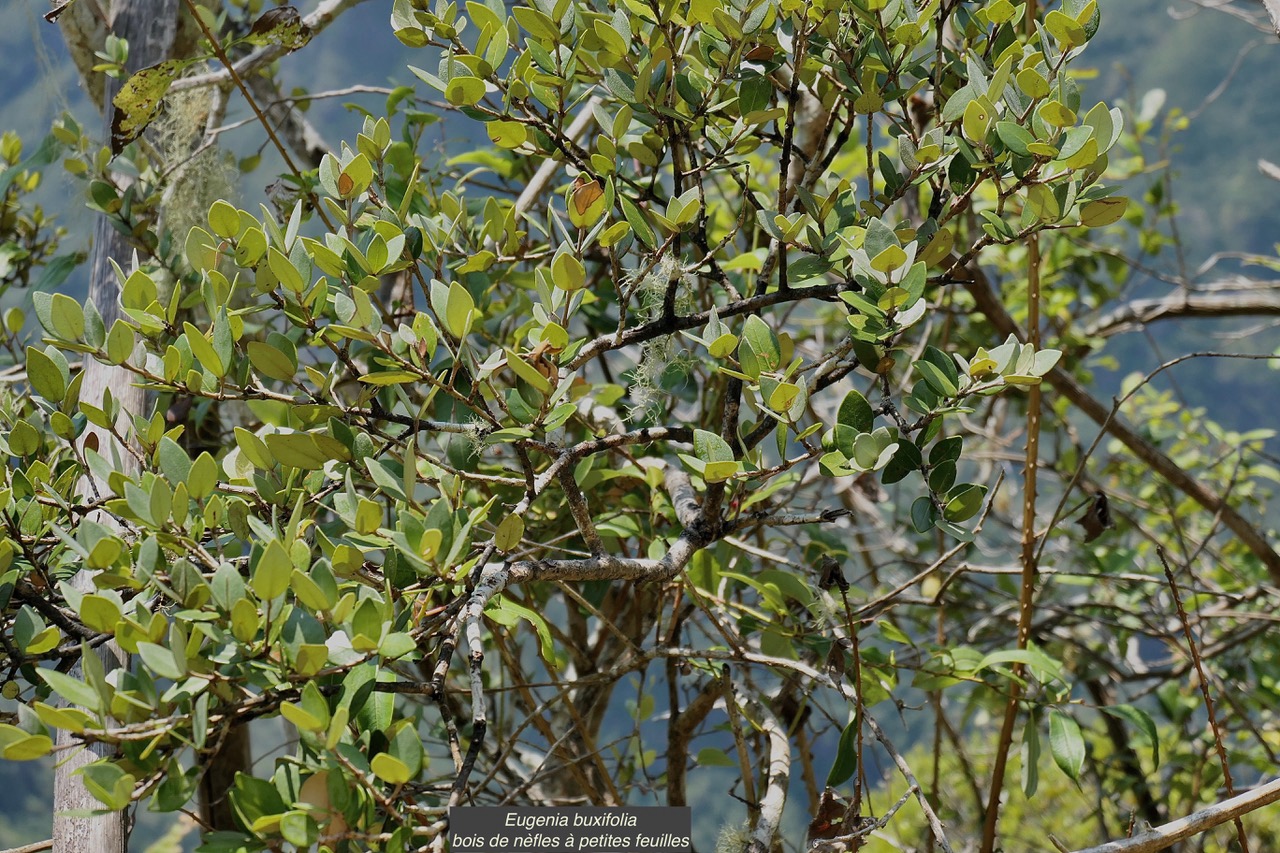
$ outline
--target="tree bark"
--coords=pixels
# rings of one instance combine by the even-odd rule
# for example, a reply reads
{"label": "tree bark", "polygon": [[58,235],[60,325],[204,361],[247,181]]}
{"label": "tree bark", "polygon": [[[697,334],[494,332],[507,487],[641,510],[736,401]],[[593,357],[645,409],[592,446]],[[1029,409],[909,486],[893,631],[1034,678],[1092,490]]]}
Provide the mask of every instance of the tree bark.
{"label": "tree bark", "polygon": [[[102,809],[101,804],[85,789],[77,770],[113,752],[110,746],[97,743],[84,748],[69,732],[59,731],[57,742],[67,756],[55,770],[53,844],[54,853],[123,853],[127,848],[127,813],[123,811],[92,817],[68,817],[65,812]],[[106,30],[129,41],[128,69],[132,72],[170,56],[177,36],[178,0],[119,0],[108,9]],[[102,217],[98,219],[95,229],[88,297],[98,308],[108,329],[121,314],[118,301],[120,284],[110,263],[112,259],[127,268],[134,247]],[[99,406],[108,387],[121,406],[121,425],[131,429],[131,415],[143,412],[144,394],[121,368],[86,359],[80,399]],[[117,459],[123,471],[137,470],[132,456],[107,433],[90,426],[83,439],[109,460]],[[127,664],[127,655],[112,641],[85,653],[96,654],[107,673]],[[103,138],[110,138],[112,100],[122,81],[108,79],[102,88]],[[94,590],[93,575],[84,569],[70,581],[78,590]],[[87,478],[82,488],[86,497],[105,491],[107,485]],[[79,663],[71,674],[78,678],[81,668]],[[93,92],[94,86],[90,77],[86,83]]]}

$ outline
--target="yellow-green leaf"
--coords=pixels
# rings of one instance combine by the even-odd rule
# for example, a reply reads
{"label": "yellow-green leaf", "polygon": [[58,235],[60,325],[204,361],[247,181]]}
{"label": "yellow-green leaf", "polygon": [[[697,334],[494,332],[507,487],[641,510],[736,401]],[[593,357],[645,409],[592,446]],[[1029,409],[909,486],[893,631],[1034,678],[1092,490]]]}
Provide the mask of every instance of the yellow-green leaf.
{"label": "yellow-green leaf", "polygon": [[521,516],[512,514],[506,517],[498,526],[495,533],[494,542],[496,548],[504,553],[510,551],[518,545],[524,533],[525,525]]}
{"label": "yellow-green leaf", "polygon": [[112,121],[111,148],[113,155],[118,155],[126,145],[138,138],[158,113],[163,99],[173,81],[185,64],[182,60],[167,60],[137,71],[127,80],[112,100],[114,109]]}
{"label": "yellow-green leaf", "polygon": [[375,756],[370,762],[370,766],[375,776],[389,784],[396,785],[404,784],[412,778],[409,767],[401,761],[388,753],[383,752]]}
{"label": "yellow-green leaf", "polygon": [[1128,199],[1121,197],[1111,197],[1088,202],[1081,210],[1081,224],[1090,227],[1099,227],[1115,223],[1124,215],[1128,206]]}

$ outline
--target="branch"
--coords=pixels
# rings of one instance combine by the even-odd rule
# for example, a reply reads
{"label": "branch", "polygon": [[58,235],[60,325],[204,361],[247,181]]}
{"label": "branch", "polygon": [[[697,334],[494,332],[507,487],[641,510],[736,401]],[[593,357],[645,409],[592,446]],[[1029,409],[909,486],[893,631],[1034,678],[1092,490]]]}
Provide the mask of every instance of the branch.
{"label": "branch", "polygon": [[1280,779],[1276,779],[1264,785],[1148,831],[1140,835],[1079,850],[1074,853],[1152,853],[1170,848],[1179,841],[1201,833],[1280,800]]}
{"label": "branch", "polygon": [[53,839],[49,839],[42,841],[33,843],[0,851],[0,853],[38,853],[41,851],[51,850],[53,847]]}
{"label": "branch", "polygon": [[755,707],[757,715],[755,723],[765,730],[769,743],[769,754],[764,796],[760,799],[760,815],[750,842],[745,849],[749,853],[766,853],[774,848],[775,835],[778,831],[786,801],[787,789],[790,779],[791,745],[784,727],[773,713],[762,703],[756,702]]}
{"label": "branch", "polygon": [[311,168],[318,168],[324,155],[332,149],[319,132],[296,106],[296,101],[284,98],[275,79],[255,74],[245,78],[245,82],[263,105],[267,117],[279,131],[281,137],[291,150]]}
{"label": "branch", "polygon": [[719,684],[713,680],[704,684],[701,691],[688,705],[669,718],[667,760],[667,805],[672,806],[683,806],[687,804],[685,779],[686,780],[689,746],[697,728],[711,712],[720,696]]}
{"label": "branch", "polygon": [[[543,197],[543,190],[551,180],[562,164],[553,157],[548,157],[540,166],[517,199],[514,209],[514,214],[517,219],[525,215],[534,202]],[[603,97],[594,94],[586,103],[565,132],[566,144],[574,144],[594,119],[594,110],[603,103]]]}
{"label": "branch", "polygon": [[1107,337],[1135,329],[1145,324],[1161,320],[1184,318],[1209,318],[1266,315],[1280,315],[1280,294],[1265,291],[1258,293],[1239,293],[1219,295],[1193,295],[1181,294],[1163,298],[1134,300],[1102,316],[1085,328],[1085,335]]}
{"label": "branch", "polygon": [[1275,32],[1280,38],[1280,0],[1263,0],[1264,4],[1273,26]]}
{"label": "branch", "polygon": [[[1074,377],[1060,366],[1055,366],[1046,377],[1054,387],[1083,413],[1127,447],[1136,457],[1150,466],[1157,474],[1211,513],[1220,514],[1223,522],[1264,565],[1272,582],[1280,585],[1280,555],[1257,528],[1214,491],[1191,475],[1129,425],[1114,415],[1113,411],[1086,391]],[[985,273],[977,263],[969,263],[966,268],[973,276],[964,285],[975,300],[976,305],[1001,335],[1014,335],[1018,340],[1025,341],[1027,336],[1010,315],[993,290]]]}
{"label": "branch", "polygon": [[[289,52],[284,47],[277,45],[269,45],[259,48],[232,64],[231,70],[225,67],[206,74],[187,77],[174,81],[168,91],[176,92],[199,87],[223,85],[231,81],[234,73],[242,78],[267,65]],[[303,18],[303,24],[312,31],[313,37],[326,28],[341,14],[364,0],[323,0],[312,13]]]}
{"label": "branch", "polygon": [[487,719],[483,674],[483,614],[488,602],[509,585],[541,581],[627,580],[639,582],[667,581],[677,575],[699,549],[707,544],[704,537],[693,530],[704,527],[689,477],[685,472],[669,467],[666,474],[666,486],[677,512],[677,517],[686,528],[661,559],[629,559],[606,554],[584,559],[543,560],[483,565],[476,584],[459,616],[468,652],[474,735],[466,759],[455,780],[450,802],[455,805],[460,800],[484,737]]}
{"label": "branch", "polygon": [[[689,315],[664,317],[628,329],[620,335],[614,332],[601,335],[584,346],[568,366],[568,370],[576,370],[601,353],[704,325],[709,321],[711,313],[710,309]],[[841,292],[855,288],[850,282],[841,281],[806,288],[775,291],[733,302],[715,309],[720,319],[741,314],[755,313],[766,307],[809,299],[832,300]]]}
{"label": "branch", "polygon": [[865,719],[872,732],[889,754],[897,767],[916,794],[917,800],[927,819],[934,839],[945,853],[955,853],[946,838],[940,821],[924,795],[920,784],[904,759],[888,739],[874,718],[869,714],[864,714]]}

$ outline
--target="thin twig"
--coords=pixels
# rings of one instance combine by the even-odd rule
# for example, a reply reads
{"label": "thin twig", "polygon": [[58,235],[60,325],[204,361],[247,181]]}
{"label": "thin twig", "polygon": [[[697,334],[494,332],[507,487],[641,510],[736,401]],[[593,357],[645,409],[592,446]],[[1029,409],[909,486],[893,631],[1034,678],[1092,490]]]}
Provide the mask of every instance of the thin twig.
{"label": "thin twig", "polygon": [[[1204,670],[1197,645],[1194,639],[1173,571],[1162,546],[1157,546],[1156,552],[1161,563],[1174,601],[1191,657],[1199,678],[1199,684],[1224,777],[1224,785],[1229,797],[1233,797],[1235,793],[1230,764],[1223,741],[1207,676]],[[1237,837],[1243,853],[1250,853],[1246,834],[1240,818],[1234,816],[1233,820],[1237,833]]]}
{"label": "thin twig", "polygon": [[955,853],[946,838],[942,824],[923,793],[920,785],[907,763],[885,735],[883,731],[871,714],[866,714],[865,719],[868,726],[892,759],[897,767],[916,794],[916,798],[927,819],[934,839],[945,853]]}

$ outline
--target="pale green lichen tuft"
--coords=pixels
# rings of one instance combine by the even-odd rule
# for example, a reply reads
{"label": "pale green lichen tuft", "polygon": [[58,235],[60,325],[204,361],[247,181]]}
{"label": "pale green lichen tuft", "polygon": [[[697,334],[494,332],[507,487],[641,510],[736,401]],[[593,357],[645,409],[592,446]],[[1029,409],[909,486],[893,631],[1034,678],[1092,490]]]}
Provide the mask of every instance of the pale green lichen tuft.
{"label": "pale green lichen tuft", "polygon": [[749,828],[746,824],[732,824],[722,827],[716,842],[715,853],[738,853],[747,848],[751,841],[751,834]]}
{"label": "pale green lichen tuft", "polygon": [[[662,378],[671,369],[687,372],[691,355],[677,347],[676,335],[666,335],[643,343],[639,361],[632,373],[630,396],[632,404],[628,412],[628,420],[641,421],[654,416],[660,411],[668,395],[662,388]],[[632,283],[638,305],[637,313],[642,321],[657,319],[661,314],[666,291],[671,281],[676,281],[675,314],[685,313],[692,309],[691,277],[680,273],[675,258],[669,254],[659,259],[639,281]]]}
{"label": "pale green lichen tuft", "polygon": [[203,88],[173,92],[166,97],[165,110],[151,125],[156,145],[168,174],[165,183],[163,209],[164,220],[163,227],[182,240],[193,226],[206,227],[207,212],[214,201],[234,197],[239,173],[233,157],[215,144],[205,145],[205,125],[208,117],[209,95]]}

